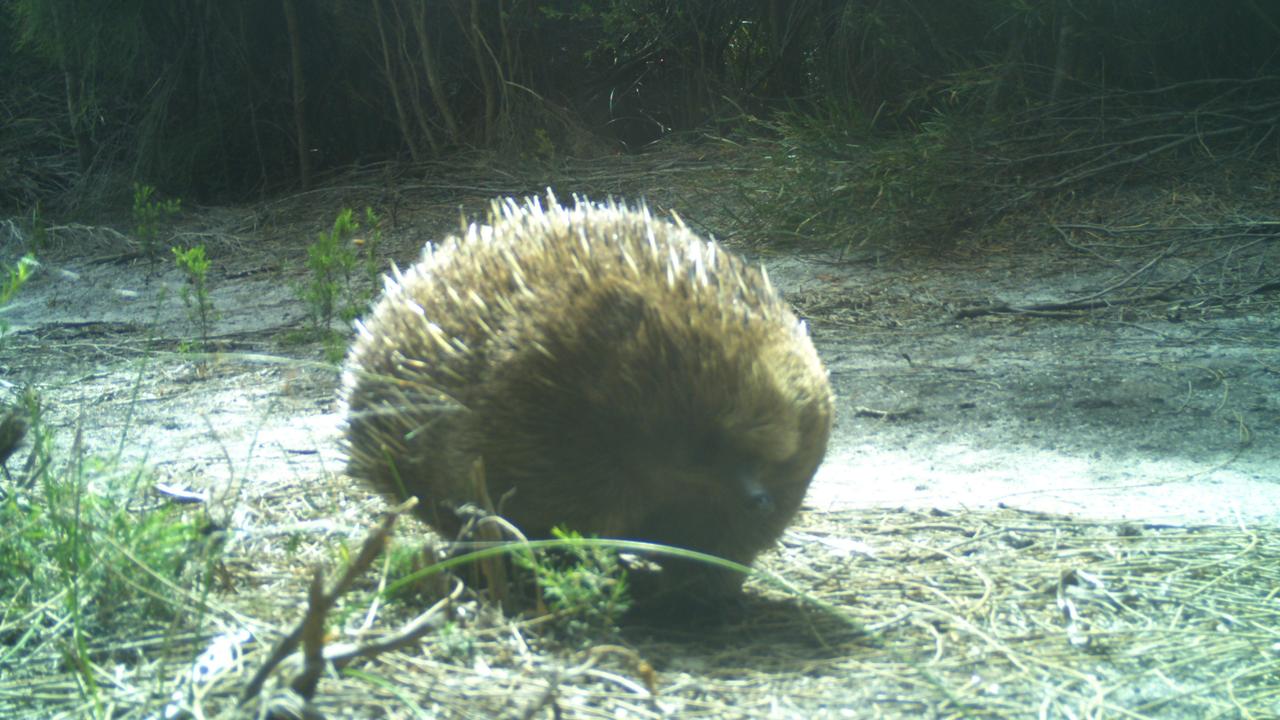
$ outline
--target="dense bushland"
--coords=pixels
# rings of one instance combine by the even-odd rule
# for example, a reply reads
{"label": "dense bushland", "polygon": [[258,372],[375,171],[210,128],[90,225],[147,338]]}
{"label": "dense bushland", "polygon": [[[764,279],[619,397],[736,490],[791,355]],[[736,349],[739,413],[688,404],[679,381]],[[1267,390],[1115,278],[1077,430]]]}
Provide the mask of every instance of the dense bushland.
{"label": "dense bushland", "polygon": [[[253,0],[12,0],[0,16],[0,69],[7,79],[0,100],[0,203],[10,210],[68,195],[98,192],[93,177],[125,175],[125,181],[100,184],[123,194],[133,179],[193,199],[238,198],[313,183],[316,173],[372,160],[432,160],[463,147],[493,148],[528,160],[635,151],[671,133],[698,129],[727,134],[746,128],[781,130],[791,145],[836,159],[862,158],[856,149],[873,133],[918,137],[908,159],[901,148],[870,162],[949,163],[937,150],[960,148],[988,162],[991,138],[1030,140],[1014,176],[1025,179],[1029,165],[1053,165],[1054,173],[1084,160],[1054,155],[1059,142],[1083,149],[1111,142],[1111,154],[1150,150],[1140,138],[1166,132],[1213,132],[1239,119],[1242,130],[1207,135],[1274,154],[1277,45],[1280,41],[1280,7],[1250,0],[1211,4],[1190,0],[973,0],[961,3],[920,3],[907,0],[552,0],[335,0],[260,2]],[[1188,122],[1145,121],[1176,116]]]}

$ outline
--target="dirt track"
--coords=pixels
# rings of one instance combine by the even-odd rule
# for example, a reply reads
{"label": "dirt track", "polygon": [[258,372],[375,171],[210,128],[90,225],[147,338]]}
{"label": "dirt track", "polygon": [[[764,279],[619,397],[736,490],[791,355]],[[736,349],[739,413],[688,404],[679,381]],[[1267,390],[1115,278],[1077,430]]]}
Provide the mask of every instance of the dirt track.
{"label": "dirt track", "polygon": [[[1274,709],[1273,674],[1257,638],[1273,638],[1271,529],[1280,519],[1280,302],[1269,276],[1280,247],[1248,226],[1225,241],[1117,242],[1104,232],[1044,233],[1036,241],[887,256],[783,251],[755,244],[773,281],[807,318],[838,395],[836,432],[797,525],[758,564],[788,577],[841,610],[813,616],[752,578],[745,623],[674,638],[632,627],[621,641],[658,668],[660,692],[580,676],[559,688],[586,718],[626,706],[635,717],[923,717],[932,709],[1018,708],[1050,717],[1094,717],[1101,707],[1139,708],[1135,717],[1195,717],[1238,706],[1243,691],[1252,707]],[[317,345],[288,342],[306,316],[294,293],[307,243],[333,216],[289,199],[268,207],[207,209],[184,216],[174,243],[209,245],[216,356],[202,359],[180,350],[195,334],[181,299],[182,278],[166,264],[155,277],[118,233],[73,228],[53,250],[4,317],[14,331],[0,347],[0,381],[37,388],[63,451],[79,436],[88,457],[121,458],[84,475],[130,510],[171,501],[151,488],[209,491],[209,519],[229,531],[218,598],[258,625],[247,650],[258,664],[273,636],[300,618],[309,567],[322,567],[364,535],[385,502],[340,474],[334,395],[339,373]],[[421,647],[377,663],[414,662],[384,678],[412,695],[439,699],[441,716],[498,716],[545,701],[547,681],[582,663],[578,649],[526,631],[532,652],[510,621],[477,616],[474,602],[454,616],[491,664],[474,670],[453,633],[433,633]],[[385,248],[398,263],[413,262],[422,243],[456,226],[456,197],[416,203],[385,228]],[[325,680],[318,702],[334,711],[381,716],[404,695],[379,696],[361,679]],[[699,230],[719,233],[713,192],[672,204],[669,189],[653,205],[678,208]],[[975,512],[938,520],[932,511],[980,511],[1001,505],[1062,516]],[[848,631],[851,618],[879,628],[874,643]],[[161,685],[144,662],[130,671],[149,687]],[[225,704],[241,692],[233,675],[219,691]],[[206,649],[201,645],[175,649],[184,664]],[[417,544],[407,521],[397,531]]]}
{"label": "dirt track", "polygon": [[[938,260],[902,259],[885,264],[839,260],[833,255],[773,254],[765,262],[773,280],[807,317],[839,396],[837,432],[809,499],[814,510],[866,507],[975,508],[1001,505],[1090,516],[1174,523],[1280,521],[1280,313],[1265,294],[1229,309],[1165,306],[1122,311],[987,314],[965,318],[956,310],[999,303],[1014,307],[1081,296],[1109,286],[1146,259],[1138,252],[1104,261],[1060,248]],[[233,477],[243,481],[243,503],[295,484],[313,491],[339,468],[332,400],[337,370],[295,358],[319,359],[316,349],[282,347],[280,337],[303,324],[304,311],[292,289],[300,264],[280,260],[302,255],[250,237],[238,248],[213,249],[212,296],[221,316],[212,332],[225,357],[202,368],[176,348],[193,333],[180,297],[181,276],[167,264],[150,280],[145,262],[107,252],[95,259],[49,260],[7,313],[14,332],[0,353],[4,381],[38,386],[56,426],[82,425],[87,446],[108,454],[122,446],[126,457],[146,460],[169,483],[217,489]],[[421,241],[451,222],[448,216],[404,223],[388,235],[399,263],[412,262]]]}

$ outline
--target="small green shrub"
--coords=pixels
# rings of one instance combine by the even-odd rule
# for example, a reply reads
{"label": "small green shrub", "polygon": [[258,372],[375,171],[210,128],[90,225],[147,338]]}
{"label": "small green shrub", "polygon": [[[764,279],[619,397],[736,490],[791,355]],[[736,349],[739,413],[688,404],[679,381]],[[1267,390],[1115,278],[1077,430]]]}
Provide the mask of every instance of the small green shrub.
{"label": "small green shrub", "polygon": [[630,608],[631,602],[626,573],[613,549],[580,543],[583,539],[580,534],[555,528],[552,535],[564,542],[562,556],[538,556],[528,550],[515,552],[513,556],[517,564],[533,573],[549,610],[562,618],[568,636],[581,638],[613,630],[624,613]]}
{"label": "small green shrub", "polygon": [[8,333],[9,327],[3,316],[5,309],[27,281],[38,264],[33,255],[26,255],[13,266],[6,265],[0,266],[0,341]]}
{"label": "small green shrub", "polygon": [[176,198],[160,201],[155,199],[155,188],[150,185],[135,183],[133,187],[133,203],[132,212],[135,226],[134,233],[141,245],[142,252],[149,264],[149,272],[154,274],[156,262],[159,258],[161,250],[158,239],[161,222],[180,212],[181,200]]}
{"label": "small green shrub", "polygon": [[298,296],[306,305],[313,332],[325,342],[329,360],[340,360],[345,349],[345,333],[335,333],[331,325],[336,318],[348,324],[365,311],[376,294],[379,271],[376,251],[381,242],[381,233],[377,226],[380,217],[370,208],[364,210],[363,225],[356,219],[352,210],[347,207],[339,213],[331,230],[321,233],[307,249],[306,266],[309,272],[307,279],[297,290]]}
{"label": "small green shrub", "polygon": [[41,252],[46,249],[49,244],[49,238],[47,224],[44,218],[41,201],[37,200],[31,207],[29,223],[30,229],[30,239],[25,245],[37,252]]}
{"label": "small green shrub", "polygon": [[379,225],[381,218],[372,208],[366,207],[364,211],[363,234],[357,243],[367,287],[361,290],[358,286],[353,290],[352,304],[345,318],[349,323],[363,314],[377,297],[381,290],[381,277],[383,273],[383,261],[377,256],[383,239]]}
{"label": "small green shrub", "polygon": [[322,232],[308,248],[306,265],[311,274],[299,293],[302,300],[306,303],[314,330],[318,333],[328,333],[336,312],[343,280],[350,276],[357,259],[353,249],[347,241],[353,236],[357,228],[350,209],[345,209],[339,213],[330,232]]}
{"label": "small green shrub", "polygon": [[214,307],[208,289],[208,271],[210,264],[202,244],[185,250],[173,246],[172,251],[177,267],[184,273],[187,283],[182,290],[182,299],[190,320],[197,326],[200,335],[199,352],[207,352],[209,345],[209,334],[212,323],[218,318],[218,313]]}

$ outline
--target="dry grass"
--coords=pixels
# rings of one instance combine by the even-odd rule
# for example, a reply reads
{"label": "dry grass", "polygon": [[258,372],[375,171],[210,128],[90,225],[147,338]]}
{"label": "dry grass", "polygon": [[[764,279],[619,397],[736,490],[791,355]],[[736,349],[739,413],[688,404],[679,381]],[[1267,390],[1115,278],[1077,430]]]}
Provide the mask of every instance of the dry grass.
{"label": "dry grass", "polygon": [[[586,643],[562,643],[545,618],[508,618],[464,595],[435,609],[433,629],[413,644],[367,659],[353,658],[340,675],[323,675],[309,708],[326,716],[378,717],[641,718],[836,717],[1151,718],[1270,717],[1280,710],[1280,530],[1245,527],[1172,527],[1094,522],[1009,511],[951,514],[880,511],[808,515],[762,565],[790,581],[803,595],[790,595],[757,577],[750,582],[743,620],[712,627],[631,626]],[[218,671],[211,682],[192,683],[176,660],[194,655],[195,639],[187,636],[149,643],[134,629],[127,644],[140,660],[128,669],[100,667],[100,686],[117,717],[143,717],[177,689],[188,692],[186,704],[195,717],[236,717],[263,706],[300,708],[300,698],[281,688],[303,667],[299,655],[282,665],[264,697],[240,708],[236,700],[285,628],[259,622],[239,661]],[[81,690],[50,656],[50,672],[0,684],[0,716],[98,713],[78,700]],[[385,609],[365,596],[357,615],[362,633],[330,638],[330,651],[395,631],[408,608]],[[234,605],[253,600],[244,577],[245,592]]]}
{"label": "dry grass", "polygon": [[[489,718],[722,718],[788,717],[994,718],[1259,718],[1280,716],[1280,528],[1154,526],[1087,521],[1004,510],[947,515],[900,511],[808,512],[760,566],[788,580],[797,596],[762,578],[750,580],[743,618],[716,627],[628,626],[586,641],[566,641],[547,617],[507,617],[465,592],[434,610],[381,600],[382,566],[376,561],[332,616],[324,645],[332,652],[397,633],[416,616],[431,628],[408,646],[370,656],[352,655],[342,671],[320,675],[309,708],[325,716]],[[78,654],[54,640],[0,658],[0,717],[156,717],[176,695],[193,717],[238,717],[269,708],[302,710],[291,680],[304,669],[301,650],[279,665],[261,697],[242,707],[238,698],[275,647],[304,617],[310,568],[336,565],[332,537],[355,538],[377,504],[310,476],[228,501],[253,514],[258,533],[226,518],[233,534],[205,599],[170,591],[184,621],[165,626],[98,628]],[[1110,212],[1108,223],[1041,223],[1042,237],[1060,238],[1067,251],[1116,259],[1117,297],[1165,293],[1151,304],[1160,307],[1181,298],[1214,307],[1273,302],[1273,253],[1274,221],[1259,216],[1231,225],[1181,221],[1140,233]],[[290,236],[304,245],[340,206],[375,205],[393,223],[447,217],[459,206],[475,211],[495,195],[537,193],[547,181],[536,172],[506,173],[480,158],[405,173],[385,166],[352,173],[310,193],[242,210],[203,214],[207,226],[182,230],[234,249],[256,244],[283,256],[275,241]],[[754,157],[713,145],[694,152],[584,162],[563,170],[577,179],[558,191],[648,198],[654,209],[679,208],[687,219],[703,218],[727,235],[770,235],[750,215],[752,192],[768,193],[767,169]],[[849,298],[794,298],[818,316],[837,306],[862,325],[886,305],[922,324],[938,307],[870,294],[851,306]],[[14,648],[37,618],[50,631],[68,618],[52,605],[21,615],[0,611],[0,638]],[[132,247],[118,236],[65,225],[51,241],[116,254]],[[217,637],[235,662],[202,664],[207,673],[193,679],[193,663]],[[405,232],[394,250],[411,259],[423,238]],[[67,667],[72,654],[88,662],[78,673]]]}

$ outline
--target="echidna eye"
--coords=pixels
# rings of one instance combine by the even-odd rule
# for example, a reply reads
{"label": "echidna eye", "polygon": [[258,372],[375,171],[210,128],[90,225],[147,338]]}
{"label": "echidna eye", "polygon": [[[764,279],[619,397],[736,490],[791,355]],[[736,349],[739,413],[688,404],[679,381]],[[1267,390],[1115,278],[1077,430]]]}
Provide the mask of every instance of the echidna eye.
{"label": "echidna eye", "polygon": [[749,466],[739,470],[737,474],[737,481],[742,491],[746,508],[750,513],[760,516],[766,516],[774,512],[776,505],[772,494],[765,486],[761,479],[761,474],[757,466]]}

